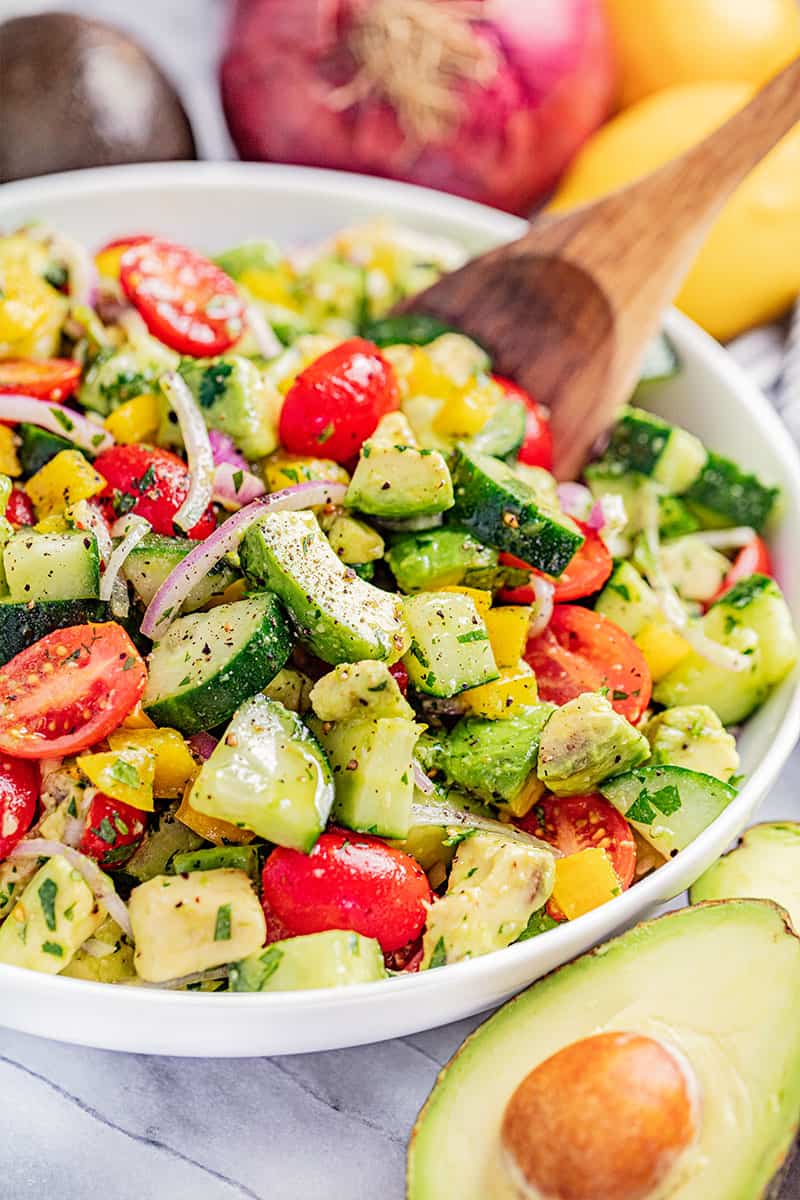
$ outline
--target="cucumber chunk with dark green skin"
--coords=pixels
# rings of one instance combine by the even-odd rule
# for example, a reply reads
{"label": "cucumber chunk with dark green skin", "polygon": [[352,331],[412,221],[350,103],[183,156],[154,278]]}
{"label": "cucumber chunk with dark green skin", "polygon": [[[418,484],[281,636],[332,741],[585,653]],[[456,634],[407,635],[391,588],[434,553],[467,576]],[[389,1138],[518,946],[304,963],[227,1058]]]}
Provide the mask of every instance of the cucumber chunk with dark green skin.
{"label": "cucumber chunk with dark green skin", "polygon": [[256,845],[219,846],[174,854],[171,864],[171,869],[175,874],[179,874],[228,868],[243,870],[255,881],[258,877],[259,867],[259,853]]}
{"label": "cucumber chunk with dark green skin", "polygon": [[453,521],[469,529],[480,541],[509,552],[535,568],[556,577],[564,571],[585,540],[574,525],[543,510],[534,489],[516,475],[508,465],[490,456],[472,451],[463,444],[458,447],[452,470],[454,493]]}
{"label": "cucumber chunk with dark green skin", "polygon": [[524,440],[526,424],[526,410],[522,402],[511,399],[502,399],[482,429],[471,439],[470,446],[472,450],[502,459],[508,459],[517,453]]}
{"label": "cucumber chunk with dark green skin", "polygon": [[708,458],[707,450],[695,436],[642,409],[631,407],[624,410],[612,431],[605,458],[623,472],[636,472],[650,477],[674,494],[684,493],[697,480]]}
{"label": "cucumber chunk with dark green skin", "polygon": [[720,815],[736,796],[736,788],[712,776],[675,766],[650,766],[633,770],[601,784],[598,789],[645,839],[666,857],[673,857],[687,846]]}
{"label": "cucumber chunk with dark green skin", "polygon": [[463,584],[480,587],[483,580],[495,576],[499,555],[495,548],[483,545],[466,530],[447,527],[396,537],[385,556],[402,592],[410,593]]}
{"label": "cucumber chunk with dark green skin", "polygon": [[361,335],[379,347],[400,344],[425,346],[446,333],[456,333],[460,331],[434,317],[423,314],[411,313],[379,318],[367,322],[362,326]]}
{"label": "cucumber chunk with dark green skin", "polygon": [[73,600],[57,600],[22,603],[0,600],[0,666],[38,640],[57,629],[94,622],[102,622],[110,620],[110,606],[106,601],[77,599]]}
{"label": "cucumber chunk with dark green skin", "polygon": [[779,488],[766,486],[754,475],[743,471],[732,461],[714,453],[709,453],[706,464],[683,498],[703,525],[713,527],[728,526],[750,526],[759,532],[763,530],[779,495]]}
{"label": "cucumber chunk with dark green skin", "polygon": [[33,425],[23,423],[19,425],[18,432],[20,439],[18,454],[23,473],[27,476],[34,474],[61,451],[77,449],[73,442]]}
{"label": "cucumber chunk with dark green skin", "polygon": [[252,696],[272,680],[288,659],[292,646],[289,623],[278,600],[271,594],[264,593],[239,601],[219,606],[207,613],[199,613],[177,618],[150,655],[148,684],[142,702],[146,713],[156,725],[172,727],[187,735],[212,728],[229,718],[243,701]]}
{"label": "cucumber chunk with dark green skin", "polygon": [[[130,582],[143,605],[149,605],[164,580],[192,549],[194,543],[187,539],[149,533],[130,551],[123,565],[123,575]],[[224,558],[198,581],[188,594],[181,607],[182,612],[192,612],[207,605],[210,600],[221,596],[232,583],[241,576]]]}
{"label": "cucumber chunk with dark green skin", "polygon": [[97,541],[93,533],[82,531],[42,533],[26,528],[15,532],[3,547],[3,562],[10,599],[15,602],[97,599],[100,585],[100,559]]}

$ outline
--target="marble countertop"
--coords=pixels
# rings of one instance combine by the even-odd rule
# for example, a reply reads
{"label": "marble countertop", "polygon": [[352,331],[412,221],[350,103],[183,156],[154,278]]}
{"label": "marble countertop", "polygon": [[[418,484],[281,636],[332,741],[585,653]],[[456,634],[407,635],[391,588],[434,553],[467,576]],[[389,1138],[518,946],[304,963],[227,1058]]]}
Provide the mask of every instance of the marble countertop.
{"label": "marble countertop", "polygon": [[[234,1200],[237,1196],[258,1200],[368,1200],[402,1200],[405,1146],[413,1121],[440,1068],[481,1018],[474,1018],[452,1026],[369,1047],[278,1059],[194,1060],[129,1055],[78,1048],[0,1030],[0,1093],[4,1097],[0,1168],[4,1194],[14,1200],[32,1200],[40,1196],[79,1200],[98,1191],[110,1200]],[[1,0],[3,17],[56,7],[78,9],[129,27],[156,52],[179,83],[195,125],[202,154],[215,158],[232,156],[213,86],[214,61],[226,10],[224,0],[87,0],[55,4],[50,0]],[[796,751],[761,816],[800,816],[800,751]],[[783,1187],[785,1200],[800,1198],[799,1169]]]}

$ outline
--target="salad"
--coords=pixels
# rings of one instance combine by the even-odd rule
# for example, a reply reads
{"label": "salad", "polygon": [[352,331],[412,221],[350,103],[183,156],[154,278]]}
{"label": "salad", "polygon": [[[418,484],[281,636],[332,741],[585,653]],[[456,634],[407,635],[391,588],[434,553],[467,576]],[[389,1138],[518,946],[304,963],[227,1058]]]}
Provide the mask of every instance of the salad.
{"label": "salad", "polygon": [[651,346],[639,387],[581,482],[556,483],[547,413],[513,382],[496,374],[483,347],[428,316],[391,316],[392,305],[462,262],[457,246],[379,222],[287,256],[267,242],[244,243],[212,259],[155,236],[128,236],[91,255],[67,236],[32,225],[0,241],[0,963],[115,984],[247,992],[332,987],[440,967],[537,936],[610,900],[688,846],[735,798],[739,763],[734,731],[785,676],[797,658],[797,639],[762,536],[780,506],[777,489],[647,411],[649,393],[681,367],[665,336]]}

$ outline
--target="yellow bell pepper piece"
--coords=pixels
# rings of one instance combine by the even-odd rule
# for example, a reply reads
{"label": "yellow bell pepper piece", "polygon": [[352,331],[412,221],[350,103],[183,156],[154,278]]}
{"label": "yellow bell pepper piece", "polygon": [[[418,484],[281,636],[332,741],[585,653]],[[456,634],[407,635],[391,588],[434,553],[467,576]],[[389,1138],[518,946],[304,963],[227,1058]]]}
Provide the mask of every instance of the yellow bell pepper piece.
{"label": "yellow bell pepper piece", "polygon": [[538,700],[538,689],[535,675],[527,664],[521,662],[515,667],[504,667],[500,669],[500,677],[496,680],[465,691],[461,693],[461,700],[465,702],[472,714],[490,719],[499,719],[516,715],[520,707],[535,705]]}
{"label": "yellow bell pepper piece", "polygon": [[440,408],[433,421],[433,427],[436,432],[445,436],[463,438],[472,436],[482,429],[497,406],[498,390],[489,380],[488,386],[474,384],[453,394]]}
{"label": "yellow bell pepper piece", "polygon": [[7,426],[0,426],[0,473],[13,478],[18,477],[23,473],[16,449],[16,444],[13,430]]}
{"label": "yellow bell pepper piece", "polygon": [[644,656],[654,682],[659,681],[683,660],[691,650],[690,644],[668,624],[659,622],[652,622],[645,625],[636,636],[634,640]]}
{"label": "yellow bell pepper piece", "polygon": [[59,533],[68,531],[72,527],[66,518],[65,513],[52,513],[37,521],[34,527],[37,532],[42,533]]}
{"label": "yellow bell pepper piece", "polygon": [[17,258],[6,261],[0,240],[0,280],[2,287],[0,294],[0,358],[42,358],[57,354],[63,324],[67,316],[69,305],[67,299],[33,271],[27,263]]}
{"label": "yellow bell pepper piece", "polygon": [[512,799],[497,806],[501,820],[506,815],[518,818],[525,816],[543,796],[547,790],[544,784],[532,773],[528,778],[522,790]]}
{"label": "yellow bell pepper piece", "polygon": [[36,507],[37,516],[41,518],[60,513],[81,500],[87,500],[106,489],[106,481],[78,450],[62,450],[29,479],[24,488]]}
{"label": "yellow bell pepper piece", "polygon": [[296,456],[279,452],[261,461],[265,480],[270,493],[308,481],[327,480],[348,484],[350,480],[349,473],[337,463],[321,458]]}
{"label": "yellow bell pepper piece", "polygon": [[203,607],[203,611],[207,611],[220,605],[231,603],[245,598],[248,589],[248,585],[246,579],[234,580],[221,594],[211,597]]}
{"label": "yellow bell pepper piece", "polygon": [[124,749],[79,756],[77,760],[78,765],[94,786],[110,797],[147,812],[154,810],[153,785],[155,770],[155,756],[145,748],[132,747]]}
{"label": "yellow bell pepper piece", "polygon": [[493,609],[484,617],[492,649],[498,667],[516,667],[522,657],[528,638],[528,632],[532,611],[530,606],[509,605]]}
{"label": "yellow bell pepper piece", "polygon": [[489,591],[462,586],[454,585],[447,585],[436,590],[441,592],[461,594],[466,596],[472,599],[474,603],[480,618],[485,621],[490,611],[492,600],[492,593]]}
{"label": "yellow bell pepper piece", "polygon": [[108,742],[113,750],[142,749],[154,756],[153,794],[161,799],[168,799],[181,797],[187,784],[194,780],[199,770],[199,766],[182,735],[176,730],[169,728],[119,730],[108,735]]}
{"label": "yellow bell pepper piece", "polygon": [[122,722],[121,728],[133,730],[144,729],[156,729],[154,722],[146,715],[139,701],[135,706],[127,715]]}
{"label": "yellow bell pepper piece", "polygon": [[296,276],[289,263],[282,261],[271,270],[253,267],[245,269],[239,277],[239,283],[249,291],[252,296],[260,300],[295,311],[301,311],[294,291]]}
{"label": "yellow bell pepper piece", "polygon": [[598,907],[621,893],[621,885],[610,859],[603,848],[591,847],[555,861],[555,881],[552,895],[553,899],[565,916],[570,920],[574,919]]}
{"label": "yellow bell pepper piece", "polygon": [[255,834],[224,820],[207,816],[194,809],[190,803],[191,785],[188,785],[176,814],[177,819],[200,836],[216,845],[231,844],[247,844],[253,841]]}
{"label": "yellow bell pepper piece", "polygon": [[158,398],[150,393],[144,393],[123,403],[104,420],[104,426],[117,442],[124,444],[131,444],[151,441],[157,432],[160,422],[161,407]]}

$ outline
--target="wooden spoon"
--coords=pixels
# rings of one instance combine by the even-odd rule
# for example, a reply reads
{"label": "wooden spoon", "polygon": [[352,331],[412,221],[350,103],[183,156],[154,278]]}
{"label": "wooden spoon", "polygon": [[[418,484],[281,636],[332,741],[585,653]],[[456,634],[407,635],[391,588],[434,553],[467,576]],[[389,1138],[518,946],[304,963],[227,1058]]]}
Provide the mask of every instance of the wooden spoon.
{"label": "wooden spoon", "polygon": [[595,440],[608,426],[634,386],[645,347],[659,325],[661,315],[675,295],[717,213],[740,182],[800,118],[800,59],[796,59],[721,127],[696,146],[652,174],[593,203],[562,215],[542,215],[523,237],[475,259],[402,305],[400,309],[434,315],[475,337],[491,352],[496,371],[513,378],[551,409],[555,451],[555,472],[561,479],[577,476]]}

